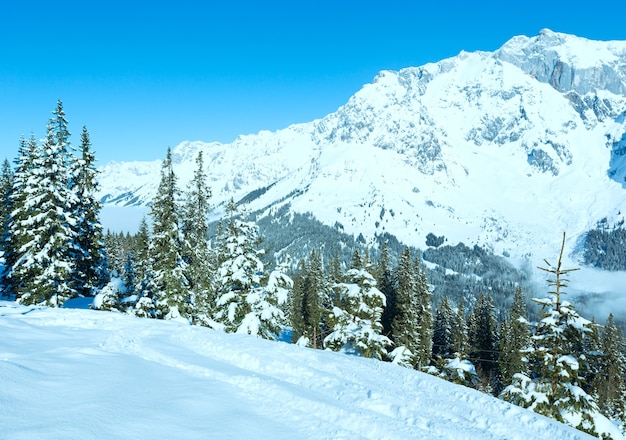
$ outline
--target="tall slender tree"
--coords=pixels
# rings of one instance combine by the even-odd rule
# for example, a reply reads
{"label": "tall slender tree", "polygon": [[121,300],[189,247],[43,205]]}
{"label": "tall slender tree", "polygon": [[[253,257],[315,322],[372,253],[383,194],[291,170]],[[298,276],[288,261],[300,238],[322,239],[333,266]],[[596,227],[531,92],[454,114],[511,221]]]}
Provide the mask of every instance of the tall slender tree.
{"label": "tall slender tree", "polygon": [[0,296],[8,296],[10,292],[10,286],[8,280],[8,275],[12,257],[11,240],[10,228],[9,228],[13,203],[11,199],[14,181],[14,172],[9,162],[6,158],[0,171]]}
{"label": "tall slender tree", "polygon": [[80,158],[74,161],[74,169],[72,173],[71,186],[77,196],[73,209],[77,222],[75,226],[76,234],[75,246],[76,250],[76,291],[79,296],[92,296],[96,290],[102,287],[107,283],[109,278],[107,258],[105,249],[103,232],[99,217],[101,206],[96,194],[98,189],[97,172],[95,165],[95,156],[91,149],[91,143],[87,128],[83,127],[81,137]]}
{"label": "tall slender tree", "polygon": [[497,368],[497,351],[498,347],[497,328],[497,322],[495,316],[495,310],[490,296],[480,294],[470,316],[469,336],[470,350],[469,357],[476,367],[478,372],[488,383],[492,384],[496,376]]}
{"label": "tall slender tree", "polygon": [[376,270],[376,277],[379,290],[385,295],[386,303],[381,320],[383,328],[383,332],[386,336],[391,337],[392,331],[392,324],[394,319],[398,313],[397,306],[397,295],[393,271],[391,264],[391,258],[389,248],[386,241],[381,247],[380,256]]}
{"label": "tall slender tree", "polygon": [[622,423],[626,423],[626,345],[621,328],[615,323],[613,314],[610,314],[603,333],[601,341],[601,348],[603,353],[599,371],[594,380],[593,385],[596,392],[602,413],[611,419],[615,420]]}
{"label": "tall slender tree", "polygon": [[177,179],[173,169],[171,150],[168,148],[166,157],[161,167],[161,178],[158,190],[150,211],[152,219],[152,233],[149,250],[149,260],[156,288],[154,302],[159,314],[166,319],[175,319],[181,317],[188,317],[189,294],[183,258],[183,248],[181,234],[179,227],[179,212],[177,202],[179,192],[177,186]]}
{"label": "tall slender tree", "polygon": [[196,158],[196,167],[193,178],[188,185],[185,202],[183,209],[182,226],[184,259],[187,265],[186,274],[190,290],[190,311],[193,322],[199,324],[210,325],[212,321],[214,300],[213,293],[212,279],[215,269],[213,265],[213,257],[208,241],[209,222],[208,218],[211,208],[210,204],[211,190],[208,186],[202,151],[199,152]]}
{"label": "tall slender tree", "polygon": [[522,289],[518,287],[515,293],[514,298],[507,317],[502,322],[500,335],[498,364],[502,380],[504,386],[511,384],[514,374],[520,373],[528,374],[527,367],[526,357],[531,346],[530,339],[530,331]]}
{"label": "tall slender tree", "polygon": [[325,330],[324,313],[324,305],[328,300],[328,285],[324,276],[321,257],[318,251],[312,250],[307,262],[300,262],[298,275],[294,279],[293,297],[291,314],[294,332],[294,342],[308,345],[314,348],[321,348],[323,336]]}

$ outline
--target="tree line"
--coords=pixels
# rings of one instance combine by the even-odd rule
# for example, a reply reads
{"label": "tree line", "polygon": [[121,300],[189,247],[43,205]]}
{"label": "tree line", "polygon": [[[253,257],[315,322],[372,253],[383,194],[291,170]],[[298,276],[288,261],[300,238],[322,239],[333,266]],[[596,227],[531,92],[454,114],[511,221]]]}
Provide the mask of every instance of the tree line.
{"label": "tree line", "polygon": [[368,252],[355,249],[347,265],[338,256],[323,259],[321,249],[312,248],[308,256],[295,263],[286,255],[264,251],[259,227],[244,207],[230,200],[215,231],[209,225],[211,190],[207,183],[202,152],[197,155],[194,176],[184,191],[179,190],[169,148],[162,165],[159,187],[149,213],[136,234],[104,234],[100,223],[96,171],[87,128],[82,128],[80,149],[72,147],[63,108],[59,100],[42,142],[22,139],[14,170],[5,160],[0,178],[3,199],[1,232],[2,268],[0,275],[3,296],[25,304],[40,304],[57,307],[73,297],[93,297],[93,308],[122,312],[145,318],[174,319],[227,332],[251,334],[268,339],[282,339],[311,348],[328,349],[392,362],[482,390],[595,435],[602,435],[602,416],[623,424],[626,407],[626,366],[624,338],[611,315],[604,327],[580,317],[572,305],[563,299],[567,271],[561,267],[562,246],[557,265],[541,268],[553,276],[549,297],[534,300],[543,310],[537,321],[530,321],[522,289],[517,286],[512,305],[504,316],[496,312],[491,295],[481,294],[471,304],[444,294],[433,312],[433,292],[420,256],[406,247],[395,260],[383,241],[375,263]]}

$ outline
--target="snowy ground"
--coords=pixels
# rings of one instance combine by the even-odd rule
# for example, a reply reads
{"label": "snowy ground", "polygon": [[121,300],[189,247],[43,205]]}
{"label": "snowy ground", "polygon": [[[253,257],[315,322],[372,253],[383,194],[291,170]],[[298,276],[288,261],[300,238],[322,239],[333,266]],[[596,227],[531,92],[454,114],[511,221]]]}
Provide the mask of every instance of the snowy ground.
{"label": "snowy ground", "polygon": [[174,322],[146,320],[109,312],[26,307],[0,301],[0,439],[160,439],[449,439],[575,439],[592,438],[583,433],[475,391],[420,373],[382,362],[262,340],[247,336],[226,334]]}

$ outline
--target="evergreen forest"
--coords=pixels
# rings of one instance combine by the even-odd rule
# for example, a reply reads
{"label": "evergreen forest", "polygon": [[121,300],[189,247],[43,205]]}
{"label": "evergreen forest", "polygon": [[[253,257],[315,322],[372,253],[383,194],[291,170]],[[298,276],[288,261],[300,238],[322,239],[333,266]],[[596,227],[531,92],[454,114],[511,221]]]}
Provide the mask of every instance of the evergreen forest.
{"label": "evergreen forest", "polygon": [[[238,201],[230,199],[220,222],[210,223],[211,194],[202,151],[197,155],[195,173],[186,188],[179,188],[169,148],[162,163],[158,192],[136,234],[104,232],[99,219],[98,181],[94,152],[87,127],[82,128],[78,147],[73,145],[63,106],[59,100],[46,127],[45,137],[41,140],[21,138],[14,164],[5,159],[1,169],[0,282],[3,298],[23,304],[58,307],[75,298],[93,298],[91,308],[143,318],[176,320],[229,333],[240,333],[390,362],[480,390],[598,436],[601,420],[607,419],[623,427],[626,421],[626,347],[622,330],[611,314],[603,326],[581,316],[566,298],[567,274],[573,270],[562,268],[563,245],[554,265],[546,260],[541,268],[549,277],[547,291],[530,301],[525,274],[478,246],[445,245],[445,237],[428,236],[426,251],[404,246],[390,234],[379,236],[375,245],[367,246],[364,239],[344,234],[342,226],[322,227],[312,214],[291,216],[288,234],[277,220],[289,215],[284,205],[263,216],[247,211],[247,203],[255,194]],[[600,232],[589,233],[588,261],[600,265],[623,265]]]}

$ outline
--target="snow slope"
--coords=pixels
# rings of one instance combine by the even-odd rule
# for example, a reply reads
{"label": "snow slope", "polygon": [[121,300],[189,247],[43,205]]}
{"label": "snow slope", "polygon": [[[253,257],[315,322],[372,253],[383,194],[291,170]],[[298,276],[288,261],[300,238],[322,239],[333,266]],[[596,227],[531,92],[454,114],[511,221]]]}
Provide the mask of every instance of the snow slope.
{"label": "snow slope", "polygon": [[[567,252],[573,251],[582,235],[606,216],[611,223],[621,220],[626,209],[626,119],[626,42],[599,42],[544,30],[535,37],[516,36],[495,52],[465,52],[440,62],[394,71],[383,71],[337,111],[321,119],[272,132],[241,136],[231,144],[183,142],[173,150],[174,167],[183,189],[192,175],[195,155],[202,149],[216,205],[262,188],[261,194],[249,207],[254,210],[290,203],[295,212],[311,212],[329,227],[339,222],[346,232],[369,237],[389,231],[405,243],[424,248],[426,234],[445,235],[449,243],[480,244],[516,258],[552,256],[563,230],[568,232]],[[151,201],[159,182],[159,162],[111,163],[101,168],[102,199],[111,206],[144,205]]]}
{"label": "snow slope", "polygon": [[420,373],[390,364],[240,335],[231,335],[170,321],[144,320],[110,312],[26,307],[7,302],[0,302],[0,439],[144,439],[148,438],[221,439],[480,439],[559,440],[592,438],[585,434],[551,420],[469,389]]}

